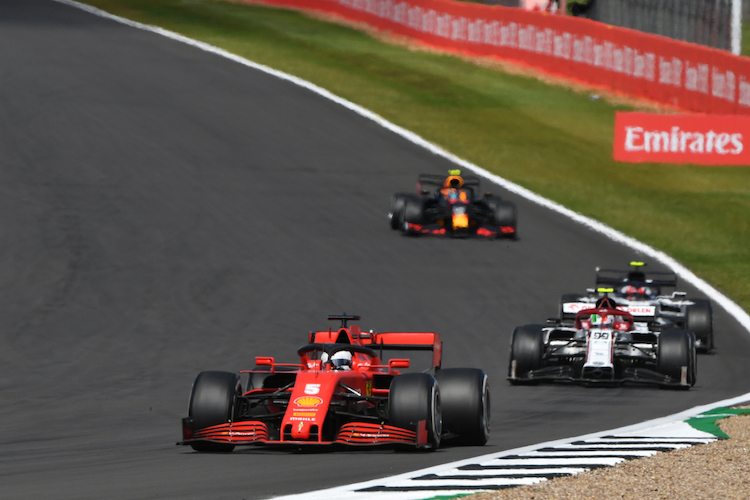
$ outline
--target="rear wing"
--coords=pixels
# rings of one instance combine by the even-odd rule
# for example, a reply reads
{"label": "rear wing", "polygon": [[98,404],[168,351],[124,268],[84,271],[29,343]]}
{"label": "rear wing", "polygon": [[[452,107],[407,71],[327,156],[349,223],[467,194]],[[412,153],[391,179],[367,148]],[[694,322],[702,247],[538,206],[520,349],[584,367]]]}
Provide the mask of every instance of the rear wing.
{"label": "rear wing", "polygon": [[383,351],[387,350],[392,351],[432,351],[432,367],[436,369],[440,369],[442,360],[442,342],[437,332],[389,332],[377,333],[373,332],[370,336],[364,334],[360,336],[363,345],[367,345],[373,349]]}
{"label": "rear wing", "polygon": [[[443,186],[443,184],[446,179],[446,175],[432,174],[420,174],[417,183],[417,193],[421,192],[424,186],[434,186],[439,188]],[[477,176],[468,176],[462,175],[463,183],[462,187],[470,189],[475,192],[479,190],[480,180]]]}
{"label": "rear wing", "polygon": [[649,272],[648,275],[639,271],[625,270],[601,269],[596,269],[596,285],[607,285],[612,286],[623,285],[632,282],[644,283],[656,287],[670,287],[675,288],[677,285],[677,275],[673,272]]}

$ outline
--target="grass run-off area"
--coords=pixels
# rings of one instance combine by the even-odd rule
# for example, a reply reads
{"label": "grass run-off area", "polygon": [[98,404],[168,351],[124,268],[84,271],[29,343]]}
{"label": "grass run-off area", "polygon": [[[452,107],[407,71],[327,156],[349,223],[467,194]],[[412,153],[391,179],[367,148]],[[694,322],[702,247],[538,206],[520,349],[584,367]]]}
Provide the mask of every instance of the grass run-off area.
{"label": "grass run-off area", "polygon": [[129,19],[157,26],[218,46],[248,59],[296,75],[364,107],[471,162],[583,214],[590,216],[669,254],[750,310],[750,167],[704,167],[687,165],[623,164],[612,161],[612,142],[615,111],[632,109],[625,105],[591,97],[592,92],[543,82],[462,59],[388,43],[353,28],[327,22],[287,10],[213,0],[85,0],[90,4]]}

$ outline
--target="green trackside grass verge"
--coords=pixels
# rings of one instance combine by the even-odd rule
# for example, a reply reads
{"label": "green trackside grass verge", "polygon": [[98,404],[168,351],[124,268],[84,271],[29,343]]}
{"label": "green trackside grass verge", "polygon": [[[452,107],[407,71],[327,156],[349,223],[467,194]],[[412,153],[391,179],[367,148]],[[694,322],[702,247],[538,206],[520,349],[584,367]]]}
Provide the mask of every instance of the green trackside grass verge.
{"label": "green trackside grass verge", "polygon": [[436,54],[382,41],[352,28],[315,19],[293,11],[214,0],[85,0],[88,4],[139,22],[155,25],[217,46],[251,60],[296,75],[364,107],[471,162],[583,214],[590,216],[669,254],[750,310],[750,167],[701,167],[688,165],[618,164],[611,159],[614,111],[632,109],[603,99],[592,99],[591,93],[508,73],[448,55]]}

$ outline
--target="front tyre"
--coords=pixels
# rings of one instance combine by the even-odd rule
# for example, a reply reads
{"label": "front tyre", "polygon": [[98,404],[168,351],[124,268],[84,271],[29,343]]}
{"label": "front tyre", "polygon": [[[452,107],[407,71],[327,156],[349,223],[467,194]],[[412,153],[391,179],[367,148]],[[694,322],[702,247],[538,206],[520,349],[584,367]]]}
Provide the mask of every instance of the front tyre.
{"label": "front tyre", "polygon": [[471,368],[452,368],[439,370],[435,376],[439,386],[443,423],[443,432],[452,434],[457,436],[462,444],[482,446],[488,441],[491,427],[490,416],[490,391],[488,378],[483,370]]}
{"label": "front tyre", "polygon": [[517,327],[513,332],[511,340],[511,347],[508,378],[511,384],[515,385],[525,382],[534,382],[528,377],[533,370],[541,369],[544,346],[544,327],[540,325],[524,325],[526,326]]}
{"label": "front tyre", "polygon": [[404,210],[407,199],[415,198],[417,197],[410,193],[396,193],[391,197],[390,202],[389,211],[390,227],[395,230],[400,228],[403,226],[404,218]]}
{"label": "front tyre", "polygon": [[669,377],[675,382],[680,383],[682,388],[688,389],[694,385],[696,380],[696,361],[694,335],[690,332],[678,329],[669,329],[660,333],[658,339],[657,371]]}
{"label": "front tyre", "polygon": [[[234,373],[215,371],[206,371],[199,374],[194,382],[189,403],[189,416],[192,420],[194,429],[201,429],[233,421],[238,396],[241,394],[241,386],[239,376]],[[194,450],[202,452],[230,452],[234,449],[234,445],[230,444],[205,441],[197,441],[189,443]]]}
{"label": "front tyre", "polygon": [[493,211],[493,215],[497,226],[504,227],[512,227],[515,229],[517,225],[517,210],[516,205],[510,202],[500,201],[496,205]]}
{"label": "front tyre", "polygon": [[428,449],[434,452],[439,446],[442,433],[442,419],[440,395],[438,385],[434,377],[425,373],[409,373],[394,377],[390,386],[388,405],[389,423],[395,426],[417,431],[419,421],[426,421]]}

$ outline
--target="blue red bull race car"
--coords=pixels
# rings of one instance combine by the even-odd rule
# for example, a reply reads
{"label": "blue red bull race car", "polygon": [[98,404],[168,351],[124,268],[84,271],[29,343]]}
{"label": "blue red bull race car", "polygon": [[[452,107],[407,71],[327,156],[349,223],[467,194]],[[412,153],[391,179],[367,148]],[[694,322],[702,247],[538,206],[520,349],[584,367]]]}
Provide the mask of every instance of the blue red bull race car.
{"label": "blue red bull race car", "polygon": [[[273,357],[256,357],[254,369],[238,372],[208,371],[200,373],[193,384],[188,417],[182,420],[183,443],[200,452],[230,452],[236,445],[301,446],[352,446],[363,447],[385,445],[435,450],[445,438],[466,445],[485,445],[490,433],[490,395],[488,378],[483,370],[471,368],[441,368],[442,343],[437,332],[362,332],[358,325],[348,326],[348,322],[360,318],[352,315],[331,315],[328,319],[341,321],[340,328],[310,333],[306,344],[297,350],[298,359],[290,363],[277,362]],[[431,365],[427,371],[405,372],[412,362],[405,358],[384,359],[384,351],[431,351]]]}
{"label": "blue red bull race car", "polygon": [[517,225],[517,210],[515,205],[489,193],[479,194],[480,182],[478,177],[470,176],[462,176],[460,170],[450,170],[448,177],[431,174],[421,174],[417,181],[417,194],[405,193],[396,193],[391,198],[389,216],[391,228],[402,231],[405,235],[447,235],[455,237],[477,236],[489,238],[506,237],[515,238]]}

